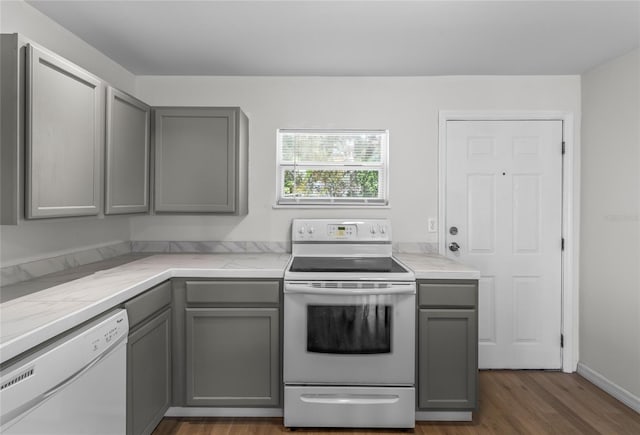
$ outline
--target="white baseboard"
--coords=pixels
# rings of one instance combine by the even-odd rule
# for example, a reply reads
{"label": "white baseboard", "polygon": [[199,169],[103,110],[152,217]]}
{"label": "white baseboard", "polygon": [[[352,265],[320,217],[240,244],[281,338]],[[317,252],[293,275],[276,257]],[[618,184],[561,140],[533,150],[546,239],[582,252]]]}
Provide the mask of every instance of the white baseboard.
{"label": "white baseboard", "polygon": [[165,414],[165,417],[283,417],[283,408],[229,408],[207,407],[170,407]]}
{"label": "white baseboard", "polygon": [[637,412],[640,413],[640,398],[623,388],[609,380],[601,374],[590,368],[583,363],[579,362],[577,366],[577,373],[598,387]]}
{"label": "white baseboard", "polygon": [[463,422],[468,421],[472,421],[472,411],[417,411],[415,414],[416,421],[458,421]]}

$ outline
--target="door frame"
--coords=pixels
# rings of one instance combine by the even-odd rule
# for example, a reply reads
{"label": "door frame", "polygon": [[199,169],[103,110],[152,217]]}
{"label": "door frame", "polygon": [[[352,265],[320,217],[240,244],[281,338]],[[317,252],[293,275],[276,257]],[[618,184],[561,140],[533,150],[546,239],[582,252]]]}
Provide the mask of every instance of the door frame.
{"label": "door frame", "polygon": [[575,139],[575,125],[573,112],[563,111],[458,111],[440,110],[439,115],[439,127],[438,198],[438,251],[440,255],[446,255],[445,241],[446,237],[445,219],[446,201],[446,145],[447,141],[446,126],[448,121],[462,121],[555,120],[562,121],[563,138],[565,145],[565,151],[562,170],[562,236],[565,241],[565,247],[561,254],[562,268],[562,283],[561,331],[564,341],[562,350],[562,371],[569,373],[576,372],[579,348],[578,335],[579,307],[578,302],[579,264],[578,260],[579,248],[580,175],[579,160],[580,153],[579,144]]}

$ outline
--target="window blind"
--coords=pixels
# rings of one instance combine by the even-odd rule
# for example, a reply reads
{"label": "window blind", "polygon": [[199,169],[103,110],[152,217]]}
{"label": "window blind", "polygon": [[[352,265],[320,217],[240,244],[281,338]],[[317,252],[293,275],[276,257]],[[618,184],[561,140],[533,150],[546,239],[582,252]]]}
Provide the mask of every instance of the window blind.
{"label": "window blind", "polygon": [[278,130],[278,166],[279,204],[329,204],[380,205],[387,204],[387,154],[388,132],[382,130]]}

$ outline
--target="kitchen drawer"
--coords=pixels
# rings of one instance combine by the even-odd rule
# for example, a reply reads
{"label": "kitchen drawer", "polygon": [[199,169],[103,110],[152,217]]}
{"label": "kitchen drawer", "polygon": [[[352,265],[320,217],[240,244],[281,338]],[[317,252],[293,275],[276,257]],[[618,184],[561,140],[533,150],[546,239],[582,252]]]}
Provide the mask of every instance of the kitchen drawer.
{"label": "kitchen drawer", "polygon": [[437,281],[418,281],[418,300],[419,306],[438,307],[477,307],[477,281],[453,281],[439,280]]}
{"label": "kitchen drawer", "polygon": [[224,280],[218,281],[186,281],[186,299],[187,303],[239,304],[278,304],[280,299],[280,281]]}
{"label": "kitchen drawer", "polygon": [[130,300],[123,305],[127,311],[129,322],[130,330],[143,320],[171,303],[171,282],[167,281]]}

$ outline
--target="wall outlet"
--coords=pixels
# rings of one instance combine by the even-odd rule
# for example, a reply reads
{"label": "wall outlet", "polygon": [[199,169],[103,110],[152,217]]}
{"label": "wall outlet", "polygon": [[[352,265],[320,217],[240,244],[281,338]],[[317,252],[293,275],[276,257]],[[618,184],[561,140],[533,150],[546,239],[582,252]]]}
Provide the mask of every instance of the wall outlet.
{"label": "wall outlet", "polygon": [[428,221],[428,232],[433,233],[437,231],[437,219],[435,218],[429,218]]}

